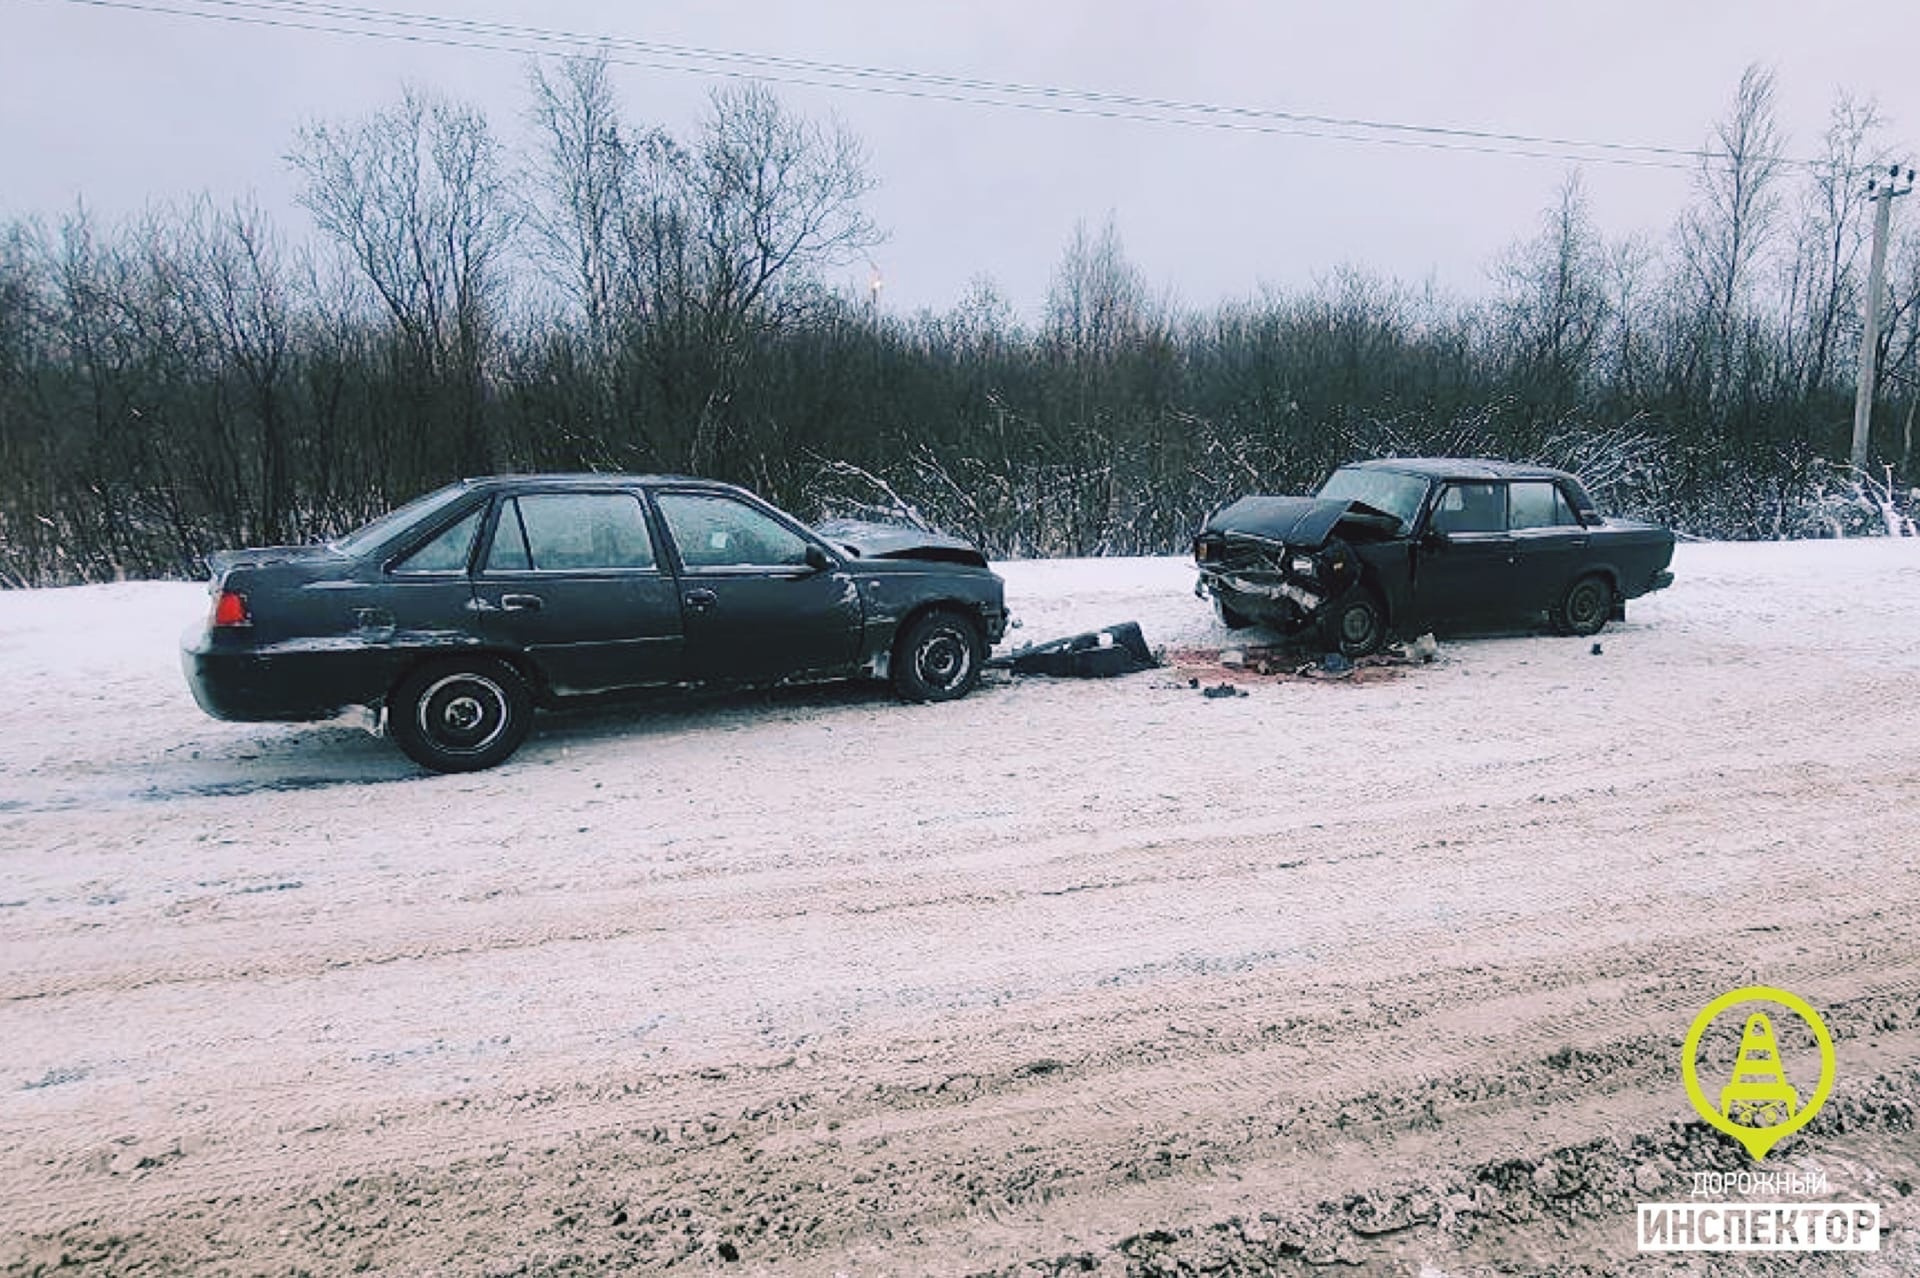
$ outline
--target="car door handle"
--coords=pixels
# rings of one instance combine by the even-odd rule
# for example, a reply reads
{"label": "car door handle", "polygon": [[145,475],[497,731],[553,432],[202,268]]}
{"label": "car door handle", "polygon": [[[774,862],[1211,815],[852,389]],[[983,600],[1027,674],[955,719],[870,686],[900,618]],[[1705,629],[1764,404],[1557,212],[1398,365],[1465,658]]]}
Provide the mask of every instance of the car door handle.
{"label": "car door handle", "polygon": [[543,598],[531,594],[511,593],[502,595],[500,603],[503,610],[512,611],[539,611],[543,606]]}
{"label": "car door handle", "polygon": [[686,605],[694,611],[707,611],[717,603],[717,594],[709,589],[694,589],[687,592],[684,597]]}

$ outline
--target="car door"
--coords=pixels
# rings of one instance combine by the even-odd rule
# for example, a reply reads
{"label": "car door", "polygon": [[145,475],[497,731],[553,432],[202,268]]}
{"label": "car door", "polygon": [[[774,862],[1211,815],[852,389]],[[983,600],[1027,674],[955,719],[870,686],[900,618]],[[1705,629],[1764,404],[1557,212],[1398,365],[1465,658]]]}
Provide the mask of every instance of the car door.
{"label": "car door", "polygon": [[675,550],[679,570],[689,678],[719,682],[764,682],[847,673],[854,666],[864,617],[857,584],[838,556],[769,511],[726,492],[663,489],[653,495]]}
{"label": "car door", "polygon": [[637,490],[614,487],[603,489],[529,489],[503,495],[495,505],[489,543],[474,579],[474,606],[484,634],[529,655],[554,693],[573,695],[676,682],[682,678],[683,635],[677,586],[661,563],[645,502]]}
{"label": "car door", "polygon": [[1515,576],[1513,605],[1516,611],[1539,611],[1555,606],[1584,564],[1590,539],[1558,483],[1550,479],[1512,481],[1509,487],[1509,528],[1514,546]]}
{"label": "car door", "polygon": [[1436,619],[1461,620],[1483,618],[1506,609],[1512,592],[1515,572],[1515,545],[1507,525],[1507,485],[1505,481],[1446,481],[1436,492],[1428,515],[1427,535],[1419,544],[1415,592],[1423,614]]}
{"label": "car door", "polygon": [[351,616],[360,636],[382,642],[398,635],[449,635],[463,631],[469,626],[473,601],[470,568],[473,548],[488,511],[486,500],[475,501],[455,515],[442,509],[401,541],[387,560],[378,587],[350,591]]}

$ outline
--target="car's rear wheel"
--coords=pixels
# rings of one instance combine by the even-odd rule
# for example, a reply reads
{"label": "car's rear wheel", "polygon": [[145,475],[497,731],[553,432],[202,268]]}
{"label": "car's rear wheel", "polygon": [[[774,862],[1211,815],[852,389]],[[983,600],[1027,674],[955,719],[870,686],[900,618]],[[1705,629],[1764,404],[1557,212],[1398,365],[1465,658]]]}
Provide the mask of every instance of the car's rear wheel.
{"label": "car's rear wheel", "polygon": [[470,658],[429,663],[409,673],[395,687],[388,704],[388,727],[399,747],[424,767],[441,772],[465,772],[490,768],[510,757],[524,740],[531,726],[533,706],[525,681],[508,664],[492,658]]}
{"label": "car's rear wheel", "polygon": [[1387,622],[1385,610],[1378,596],[1367,586],[1357,586],[1330,606],[1322,624],[1322,639],[1329,646],[1350,659],[1372,655],[1384,646],[1387,635]]}
{"label": "car's rear wheel", "polygon": [[1551,617],[1555,629],[1565,634],[1577,636],[1591,636],[1603,628],[1613,608],[1614,594],[1610,581],[1598,574],[1589,574],[1574,580],[1553,610]]}
{"label": "car's rear wheel", "polygon": [[948,701],[964,696],[977,685],[986,655],[986,643],[979,627],[970,619],[953,611],[939,610],[921,615],[906,628],[896,644],[890,667],[894,686],[901,699],[918,702]]}

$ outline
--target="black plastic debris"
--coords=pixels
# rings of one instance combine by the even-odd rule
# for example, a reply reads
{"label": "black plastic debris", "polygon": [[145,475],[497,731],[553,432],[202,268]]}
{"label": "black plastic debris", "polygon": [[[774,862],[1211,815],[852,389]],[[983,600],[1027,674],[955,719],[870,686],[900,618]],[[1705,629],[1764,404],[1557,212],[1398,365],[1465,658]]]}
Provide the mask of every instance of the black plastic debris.
{"label": "black plastic debris", "polygon": [[1246,691],[1230,683],[1223,682],[1217,685],[1209,686],[1201,689],[1201,696],[1210,699],[1217,699],[1241,697],[1245,697],[1249,695]]}
{"label": "black plastic debris", "polygon": [[1023,675],[1084,678],[1104,678],[1128,674],[1157,667],[1159,663],[1146,642],[1137,622],[1125,622],[1098,630],[1021,648],[990,664]]}

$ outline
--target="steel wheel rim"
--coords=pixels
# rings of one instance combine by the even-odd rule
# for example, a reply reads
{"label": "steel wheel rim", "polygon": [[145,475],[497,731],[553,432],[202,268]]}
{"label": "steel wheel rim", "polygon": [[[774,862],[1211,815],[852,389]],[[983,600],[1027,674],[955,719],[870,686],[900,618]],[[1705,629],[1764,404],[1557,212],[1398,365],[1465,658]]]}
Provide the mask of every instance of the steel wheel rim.
{"label": "steel wheel rim", "polygon": [[458,754],[478,754],[494,744],[506,730],[511,716],[510,702],[503,687],[492,679],[471,672],[448,675],[432,683],[417,700],[415,722],[424,737],[446,752]]}
{"label": "steel wheel rim", "polygon": [[1569,601],[1568,612],[1570,622],[1577,628],[1583,628],[1598,620],[1604,607],[1603,598],[1604,592],[1599,583],[1589,582],[1576,587]]}
{"label": "steel wheel rim", "polygon": [[1376,627],[1376,621],[1372,609],[1365,605],[1354,605],[1346,610],[1341,616],[1341,635],[1348,644],[1358,645],[1371,639]]}
{"label": "steel wheel rim", "polygon": [[960,685],[971,671],[973,657],[970,646],[962,635],[951,629],[944,628],[930,633],[917,648],[915,655],[915,671],[921,681],[930,687],[944,691]]}

